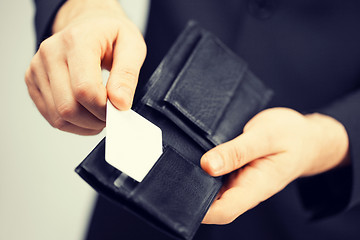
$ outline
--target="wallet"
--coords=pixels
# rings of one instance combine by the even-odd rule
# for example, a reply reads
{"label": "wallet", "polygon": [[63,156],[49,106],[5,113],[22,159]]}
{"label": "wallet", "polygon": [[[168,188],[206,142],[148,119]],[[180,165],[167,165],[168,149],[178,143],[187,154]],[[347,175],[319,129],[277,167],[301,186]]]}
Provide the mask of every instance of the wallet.
{"label": "wallet", "polygon": [[105,160],[105,139],[103,139],[76,169],[77,173],[97,191],[101,194],[113,200],[149,223],[173,237],[179,239],[192,239],[208,209],[222,186],[222,177],[215,178],[209,175],[200,168],[200,158],[205,152],[219,144],[226,142],[241,134],[244,126],[255,114],[265,108],[272,95],[272,91],[267,88],[248,68],[246,63],[226,47],[222,42],[209,32],[203,29],[196,22],[190,22],[178,38],[146,84],[144,88],[140,90],[143,94],[132,109],[162,129],[163,135],[163,153],[156,163],[141,182],[137,182],[109,164]]}

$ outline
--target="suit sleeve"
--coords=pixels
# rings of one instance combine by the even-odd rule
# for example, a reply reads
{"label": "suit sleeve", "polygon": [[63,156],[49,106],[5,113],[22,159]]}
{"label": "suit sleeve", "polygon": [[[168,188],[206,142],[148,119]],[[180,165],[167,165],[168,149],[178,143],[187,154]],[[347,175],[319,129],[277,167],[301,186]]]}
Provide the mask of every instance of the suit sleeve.
{"label": "suit sleeve", "polygon": [[37,41],[36,42],[37,46],[36,44],[37,49],[39,47],[41,42],[47,38],[52,35],[52,25],[57,12],[62,5],[67,1],[65,0],[34,0],[35,5],[36,9],[35,18],[35,25]]}
{"label": "suit sleeve", "polygon": [[330,116],[336,119],[344,125],[348,134],[350,146],[349,152],[351,161],[351,165],[347,167],[339,168],[325,173],[310,177],[299,179],[298,183],[301,197],[304,205],[311,212],[314,219],[333,215],[343,211],[349,210],[353,207],[360,204],[360,88],[352,93],[324,108],[318,111],[319,112]]}

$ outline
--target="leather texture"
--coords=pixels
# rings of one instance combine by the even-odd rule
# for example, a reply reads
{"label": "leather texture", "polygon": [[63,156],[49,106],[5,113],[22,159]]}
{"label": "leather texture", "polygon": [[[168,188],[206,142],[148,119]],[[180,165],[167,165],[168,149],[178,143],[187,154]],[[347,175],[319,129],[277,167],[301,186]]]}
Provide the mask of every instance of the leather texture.
{"label": "leather texture", "polygon": [[239,135],[247,121],[266,106],[272,95],[272,91],[266,88],[256,76],[250,72],[245,62],[233,53],[213,35],[200,27],[195,22],[190,22],[153,74],[145,86],[141,100],[135,103],[134,110],[161,128],[163,133],[163,154],[141,183],[138,183],[110,165],[105,160],[105,139],[103,139],[76,169],[76,172],[96,190],[107,197],[119,203],[151,224],[172,236],[181,239],[192,239],[206,212],[216,196],[222,184],[222,179],[211,177],[200,168],[200,158],[206,151]]}

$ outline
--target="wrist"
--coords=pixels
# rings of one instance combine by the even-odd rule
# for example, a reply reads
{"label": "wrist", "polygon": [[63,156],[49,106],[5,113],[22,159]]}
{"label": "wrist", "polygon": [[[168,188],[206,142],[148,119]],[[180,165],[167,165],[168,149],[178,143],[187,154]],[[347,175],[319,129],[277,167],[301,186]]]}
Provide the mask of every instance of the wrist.
{"label": "wrist", "polygon": [[63,29],[76,19],[78,19],[100,14],[113,15],[119,17],[126,16],[117,0],[101,0],[103,1],[95,0],[67,0],[59,10],[56,15],[54,21],[52,29],[53,34],[62,30]]}
{"label": "wrist", "polygon": [[350,164],[349,157],[349,141],[347,133],[345,127],[338,121],[332,117],[317,113],[309,114],[304,116],[309,120],[312,125],[313,139],[314,146],[316,146],[315,151],[316,151],[311,159],[311,163],[304,173],[303,176],[313,175],[328,171],[332,169]]}

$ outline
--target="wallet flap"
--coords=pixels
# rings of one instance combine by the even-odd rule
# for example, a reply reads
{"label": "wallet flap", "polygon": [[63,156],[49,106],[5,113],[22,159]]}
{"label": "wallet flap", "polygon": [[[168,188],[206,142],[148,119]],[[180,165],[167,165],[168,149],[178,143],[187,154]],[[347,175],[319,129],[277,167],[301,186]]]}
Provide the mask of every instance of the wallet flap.
{"label": "wallet flap", "polygon": [[241,134],[246,123],[254,116],[259,112],[265,108],[267,104],[270,100],[273,94],[273,92],[266,87],[251,71],[247,71],[243,74],[243,78],[237,89],[231,102],[222,116],[222,120],[220,121],[216,130],[211,137],[213,142],[217,145],[223,143],[232,139],[236,137]]}
{"label": "wallet flap", "polygon": [[138,94],[143,93],[143,96],[140,102],[138,102],[134,108],[136,110],[137,106],[144,104],[153,105],[154,101],[157,101],[164,98],[166,92],[171,86],[174,80],[185,64],[200,40],[203,32],[195,22],[190,21],[185,29],[178,38],[164,58],[154,72],[144,87],[144,89],[137,89]]}
{"label": "wallet flap", "polygon": [[172,106],[174,110],[178,111],[191,121],[207,135],[212,135],[217,126],[218,122],[234,94],[246,68],[246,64],[231,52],[215,38],[206,33],[201,39],[195,48],[192,54],[164,97],[164,101]]}

